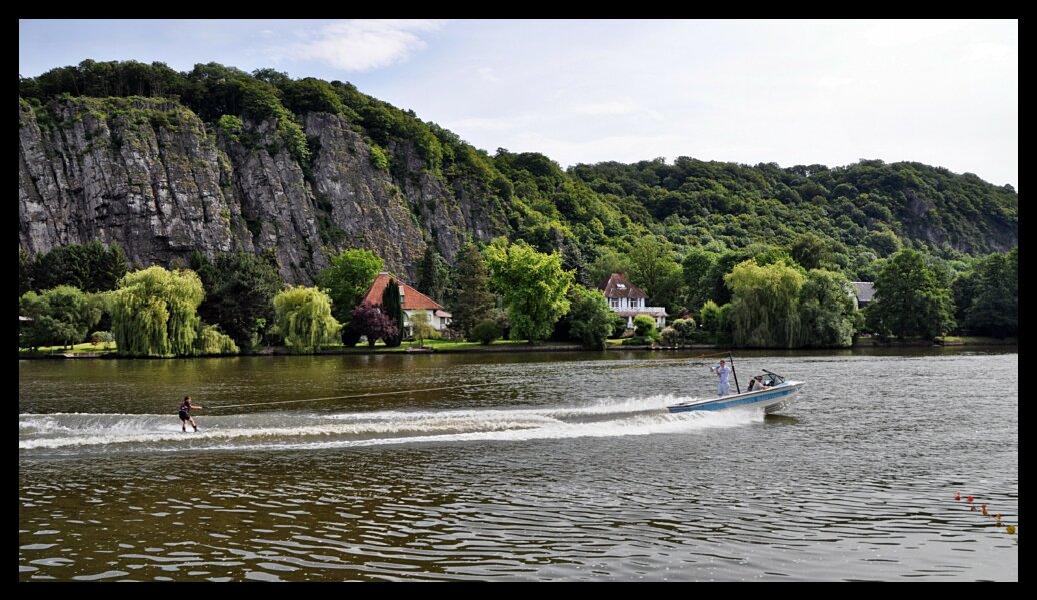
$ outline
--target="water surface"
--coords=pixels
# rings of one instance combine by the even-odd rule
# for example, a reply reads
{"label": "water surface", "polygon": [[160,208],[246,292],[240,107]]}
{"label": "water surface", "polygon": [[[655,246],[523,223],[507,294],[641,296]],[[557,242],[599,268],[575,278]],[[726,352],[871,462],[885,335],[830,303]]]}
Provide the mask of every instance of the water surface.
{"label": "water surface", "polygon": [[[763,367],[808,383],[798,401],[778,416],[755,412],[667,413],[668,403],[710,396],[716,381],[694,353],[578,353],[330,356],[167,360],[19,361],[19,570],[21,579],[150,580],[398,580],[466,579],[547,580],[1018,580],[1018,540],[952,496],[971,494],[1012,524],[1018,524],[1018,355],[1001,351],[914,351],[747,353],[735,364],[742,383]],[[202,431],[182,433],[175,411],[185,393],[207,408],[195,414]]]}

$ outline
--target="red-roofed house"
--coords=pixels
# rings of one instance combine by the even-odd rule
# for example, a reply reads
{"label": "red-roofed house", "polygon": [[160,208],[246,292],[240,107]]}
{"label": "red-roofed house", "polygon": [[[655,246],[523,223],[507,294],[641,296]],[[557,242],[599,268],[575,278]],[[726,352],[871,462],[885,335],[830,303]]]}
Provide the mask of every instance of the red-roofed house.
{"label": "red-roofed house", "polygon": [[429,324],[438,331],[443,331],[449,324],[452,317],[442,306],[429,297],[413,288],[387,272],[380,272],[365,296],[364,301],[374,305],[381,305],[383,293],[391,279],[395,279],[400,290],[401,304],[404,314],[404,325],[408,330],[410,336],[410,318],[415,312],[424,311],[429,314]]}
{"label": "red-roofed house", "polygon": [[598,289],[602,290],[608,301],[611,309],[619,315],[627,318],[627,328],[634,328],[633,319],[639,315],[647,315],[653,318],[659,328],[664,327],[668,315],[663,307],[649,307],[645,305],[647,296],[641,289],[629,282],[623,274],[613,272],[608,279],[599,284]]}

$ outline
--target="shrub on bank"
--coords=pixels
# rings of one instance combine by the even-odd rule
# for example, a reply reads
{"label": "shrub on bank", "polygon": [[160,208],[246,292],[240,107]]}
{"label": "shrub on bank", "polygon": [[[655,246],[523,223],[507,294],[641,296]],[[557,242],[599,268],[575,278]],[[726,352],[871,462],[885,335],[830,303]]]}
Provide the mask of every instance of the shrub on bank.
{"label": "shrub on bank", "polygon": [[634,327],[636,336],[641,337],[648,337],[656,331],[655,319],[647,315],[639,315],[634,318]]}
{"label": "shrub on bank", "polygon": [[90,336],[90,342],[96,346],[97,345],[103,343],[109,343],[114,341],[114,337],[111,332],[105,331],[94,331]]}
{"label": "shrub on bank", "polygon": [[239,349],[231,337],[219,331],[218,327],[211,325],[202,325],[199,330],[197,340],[197,347],[198,353],[202,355],[223,354],[239,354]]}
{"label": "shrub on bank", "polygon": [[613,326],[612,333],[609,337],[612,339],[623,337],[627,331],[627,318],[615,313],[613,320]]}
{"label": "shrub on bank", "polygon": [[501,337],[501,328],[495,320],[489,319],[485,319],[477,324],[473,329],[473,338],[484,345],[488,345]]}

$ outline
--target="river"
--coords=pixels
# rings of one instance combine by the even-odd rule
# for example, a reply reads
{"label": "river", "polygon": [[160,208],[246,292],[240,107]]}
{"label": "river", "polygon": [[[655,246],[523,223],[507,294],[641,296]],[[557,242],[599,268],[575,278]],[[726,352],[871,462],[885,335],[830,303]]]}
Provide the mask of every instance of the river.
{"label": "river", "polygon": [[[1018,525],[1018,355],[1013,347],[984,350],[867,350],[824,352],[742,352],[735,365],[740,384],[764,368],[807,383],[796,403],[776,416],[750,411],[669,414],[667,403],[715,395],[715,378],[696,353],[650,352],[312,356],[203,359],[19,361],[19,576],[21,580],[678,580],[1018,580],[1018,539],[979,512],[983,502],[1007,524]],[[175,411],[185,393],[205,408],[194,413],[201,431],[183,433]]]}

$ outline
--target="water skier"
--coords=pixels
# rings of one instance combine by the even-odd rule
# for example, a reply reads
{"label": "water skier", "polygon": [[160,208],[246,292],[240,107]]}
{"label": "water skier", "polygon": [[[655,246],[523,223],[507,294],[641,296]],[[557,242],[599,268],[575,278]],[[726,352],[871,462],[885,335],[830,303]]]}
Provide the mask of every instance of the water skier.
{"label": "water skier", "polygon": [[190,413],[191,409],[203,409],[204,407],[200,405],[192,405],[190,396],[185,396],[183,401],[180,406],[178,415],[182,423],[182,431],[186,432],[186,425],[189,421],[196,433],[198,430],[196,423]]}

